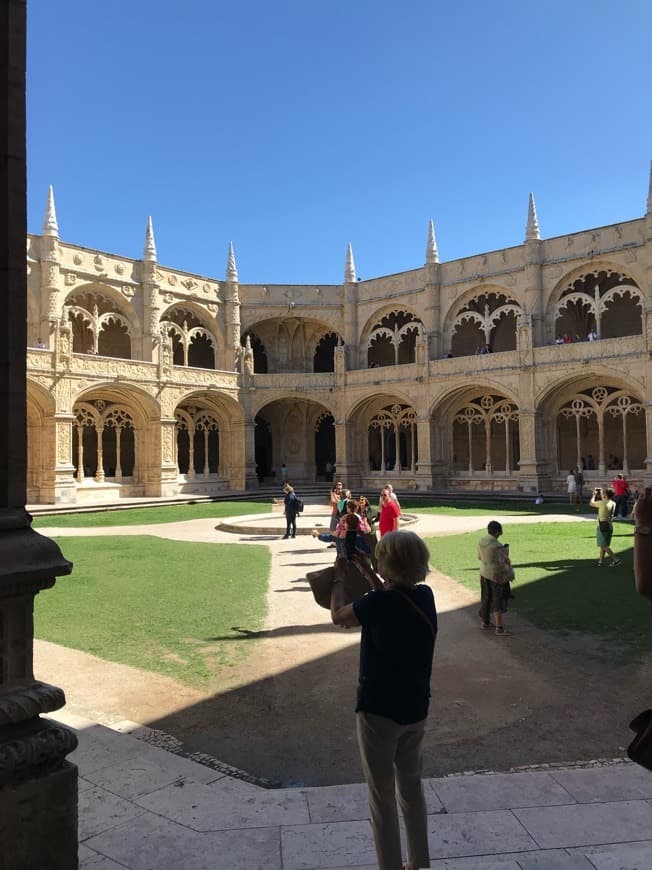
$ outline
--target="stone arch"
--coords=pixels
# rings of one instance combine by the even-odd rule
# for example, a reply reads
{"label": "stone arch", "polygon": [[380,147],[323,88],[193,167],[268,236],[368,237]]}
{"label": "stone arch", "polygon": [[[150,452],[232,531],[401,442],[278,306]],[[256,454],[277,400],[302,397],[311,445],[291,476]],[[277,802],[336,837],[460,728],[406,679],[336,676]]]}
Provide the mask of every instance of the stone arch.
{"label": "stone arch", "polygon": [[418,461],[418,414],[413,402],[408,397],[395,393],[383,392],[360,399],[347,415],[347,447],[351,463],[359,468],[363,479],[383,478],[388,474],[392,479],[413,481]]}
{"label": "stone arch", "polygon": [[[319,319],[292,314],[285,317],[271,317],[264,320],[252,320],[241,332],[243,339],[248,333],[252,338],[252,348],[254,352],[254,367],[257,374],[263,371],[258,365],[265,367],[267,373],[299,372],[304,373],[313,371],[316,347],[325,334],[332,332],[332,326]],[[259,343],[257,352],[254,340],[254,336]]]}
{"label": "stone arch", "polygon": [[440,398],[431,410],[434,425],[441,435],[441,455],[455,476],[473,478],[509,477],[517,472],[520,455],[519,406],[517,398],[500,384],[487,385],[471,384],[453,388]]}
{"label": "stone arch", "polygon": [[92,284],[76,288],[67,295],[63,311],[72,326],[73,352],[96,354],[116,358],[131,359],[132,343],[138,321],[133,310],[117,292],[107,285]]}
{"label": "stone arch", "polygon": [[256,463],[260,476],[279,482],[279,471],[282,465],[286,465],[289,482],[312,482],[325,475],[325,464],[329,459],[334,462],[335,438],[333,410],[321,402],[291,395],[287,395],[261,402],[255,412]]}
{"label": "stone arch", "polygon": [[453,356],[465,356],[473,354],[489,346],[493,352],[516,350],[517,317],[522,311],[521,303],[508,289],[495,285],[477,285],[466,293],[451,306],[444,323],[444,347],[449,348]]}
{"label": "stone arch", "polygon": [[198,492],[210,494],[234,485],[240,479],[244,458],[244,413],[242,408],[231,396],[211,390],[195,389],[187,392],[178,398],[173,413],[175,422],[172,461],[177,467],[177,480],[180,492]]}
{"label": "stone arch", "polygon": [[218,351],[219,347],[216,321],[212,320],[208,326],[209,317],[201,306],[183,301],[178,301],[165,308],[159,319],[159,327],[172,341],[173,364],[179,366],[213,369],[217,368]]}
{"label": "stone arch", "polygon": [[623,471],[626,475],[633,469],[641,472],[645,467],[647,437],[646,430],[646,419],[642,387],[608,371],[599,374],[595,372],[577,377],[569,377],[547,387],[539,402],[543,419],[547,421],[545,440],[551,447],[550,464],[563,478],[570,468],[584,467],[588,474],[605,475],[610,470]]}
{"label": "stone arch", "polygon": [[394,304],[383,307],[368,319],[361,333],[361,358],[366,360],[368,367],[378,367],[414,363],[416,359],[417,337],[424,332],[423,322],[420,316],[408,306]]}
{"label": "stone arch", "polygon": [[321,338],[317,341],[313,358],[313,371],[317,373],[320,372],[333,372],[335,368],[335,348],[340,342],[341,338],[334,330],[323,334]]}
{"label": "stone arch", "polygon": [[641,286],[629,270],[618,264],[598,263],[591,262],[571,272],[558,282],[549,299],[547,321],[549,343],[567,336],[571,341],[584,340],[592,333],[598,338],[610,338],[641,334],[643,330],[643,315],[645,299]]}
{"label": "stone arch", "polygon": [[26,383],[27,402],[26,407],[27,441],[27,475],[26,482],[28,503],[47,503],[54,500],[54,470],[56,463],[56,442],[55,419],[56,407],[54,397],[42,386],[28,377]]}

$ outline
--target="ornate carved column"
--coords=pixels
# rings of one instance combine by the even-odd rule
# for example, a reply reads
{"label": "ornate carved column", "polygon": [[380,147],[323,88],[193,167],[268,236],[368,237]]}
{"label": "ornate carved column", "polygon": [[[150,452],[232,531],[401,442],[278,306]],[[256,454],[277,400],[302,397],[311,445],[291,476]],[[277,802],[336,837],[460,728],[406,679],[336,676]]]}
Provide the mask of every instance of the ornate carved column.
{"label": "ornate carved column", "polygon": [[342,480],[346,487],[353,488],[359,483],[359,474],[352,464],[348,446],[348,425],[346,421],[342,419],[336,419],[334,424],[335,428],[335,445],[336,455],[335,459],[336,473],[337,478]]}
{"label": "ornate carved column", "polygon": [[35,681],[33,670],[33,600],[36,593],[53,585],[57,576],[70,573],[71,567],[54,542],[31,529],[31,519],[25,510],[26,456],[26,380],[24,359],[26,355],[25,176],[25,0],[0,1],[0,100],[5,108],[4,123],[0,128],[0,188],[5,194],[0,200],[0,281],[5,291],[0,295],[0,321],[6,325],[0,345],[0,854],[2,865],[9,868],[42,868],[66,870],[77,866],[77,769],[65,759],[76,746],[76,737],[57,723],[39,718],[41,713],[57,711],[65,702],[63,690]]}
{"label": "ornate carved column", "polygon": [[430,490],[433,486],[433,468],[431,448],[432,438],[431,440],[430,419],[427,414],[418,417],[416,426],[417,446],[417,459],[415,476],[417,489],[422,490]]}
{"label": "ornate carved column", "polygon": [[243,425],[243,437],[245,484],[245,489],[253,489],[258,487],[258,480],[256,474],[255,447],[255,424],[254,419],[246,419]]}
{"label": "ornate carved column", "polygon": [[550,488],[550,475],[543,459],[544,454],[543,447],[544,440],[543,423],[541,416],[533,410],[526,408],[520,408],[518,413],[520,458],[519,463],[519,484],[522,491],[536,492]]}

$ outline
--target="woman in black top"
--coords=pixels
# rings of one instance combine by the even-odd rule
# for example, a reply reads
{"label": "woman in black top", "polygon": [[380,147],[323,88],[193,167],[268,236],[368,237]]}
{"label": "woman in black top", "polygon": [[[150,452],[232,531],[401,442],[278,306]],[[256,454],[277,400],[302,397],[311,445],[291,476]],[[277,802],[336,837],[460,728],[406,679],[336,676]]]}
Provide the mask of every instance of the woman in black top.
{"label": "woman in black top", "polygon": [[[372,826],[380,870],[415,870],[429,866],[426,806],[421,781],[422,745],[430,696],[430,679],[437,627],[434,597],[430,588],[422,584],[428,572],[429,553],[423,541],[413,532],[397,531],[386,534],[377,545],[378,570],[384,581],[380,586],[352,604],[346,603],[343,584],[336,579],[331,594],[331,612],[333,623],[345,627],[362,626],[359,682],[356,708],[358,743],[369,794]],[[396,793],[403,813],[407,838],[408,864],[402,862]]]}

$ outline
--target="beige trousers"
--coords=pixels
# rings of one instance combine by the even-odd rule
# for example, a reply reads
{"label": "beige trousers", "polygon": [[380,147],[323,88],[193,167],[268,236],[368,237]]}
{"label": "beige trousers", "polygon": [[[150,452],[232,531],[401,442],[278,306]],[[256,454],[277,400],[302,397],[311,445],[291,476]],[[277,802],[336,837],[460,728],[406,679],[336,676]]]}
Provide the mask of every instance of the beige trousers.
{"label": "beige trousers", "polygon": [[367,784],[372,826],[378,862],[379,870],[402,870],[403,866],[397,805],[397,797],[405,824],[407,839],[408,859],[415,867],[426,868],[430,866],[428,845],[427,814],[421,779],[422,761],[422,745],[426,720],[408,725],[399,725],[389,718],[361,712],[357,714],[357,732],[360,755]]}

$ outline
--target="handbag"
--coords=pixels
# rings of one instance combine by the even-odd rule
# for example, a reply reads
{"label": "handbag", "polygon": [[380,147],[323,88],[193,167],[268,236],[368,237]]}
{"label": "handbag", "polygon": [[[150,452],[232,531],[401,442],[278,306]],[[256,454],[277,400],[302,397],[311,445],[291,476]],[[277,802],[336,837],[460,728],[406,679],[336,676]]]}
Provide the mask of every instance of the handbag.
{"label": "handbag", "polygon": [[629,726],[637,735],[627,748],[627,755],[631,760],[647,769],[652,771],[652,708],[644,711],[634,718]]}

